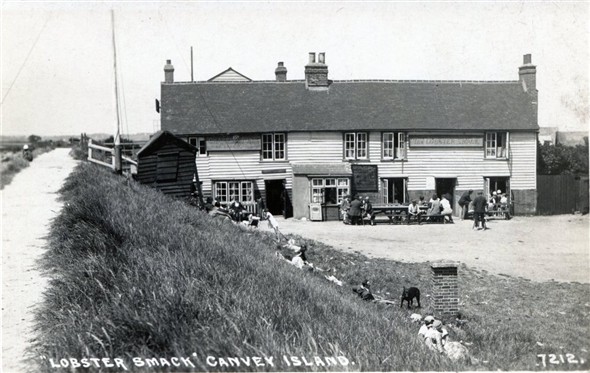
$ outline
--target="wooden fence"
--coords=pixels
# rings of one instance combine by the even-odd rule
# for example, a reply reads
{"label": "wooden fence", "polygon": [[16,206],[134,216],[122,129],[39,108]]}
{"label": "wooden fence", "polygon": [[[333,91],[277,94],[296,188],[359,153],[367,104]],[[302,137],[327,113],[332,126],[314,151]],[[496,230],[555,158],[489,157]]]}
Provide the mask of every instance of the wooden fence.
{"label": "wooden fence", "polygon": [[578,211],[584,213],[588,213],[589,197],[588,190],[589,186],[588,181],[588,176],[577,177],[573,175],[538,175],[537,186],[538,195],[537,200],[537,214],[542,215],[546,215],[569,214]]}
{"label": "wooden fence", "polygon": [[[89,138],[87,148],[88,146],[88,161],[107,167],[113,170],[116,168],[115,150],[116,149],[99,145],[93,143],[92,139]],[[132,169],[137,167],[137,162],[130,158],[126,156],[122,155],[121,157],[123,170],[130,170],[131,173],[133,173]]]}

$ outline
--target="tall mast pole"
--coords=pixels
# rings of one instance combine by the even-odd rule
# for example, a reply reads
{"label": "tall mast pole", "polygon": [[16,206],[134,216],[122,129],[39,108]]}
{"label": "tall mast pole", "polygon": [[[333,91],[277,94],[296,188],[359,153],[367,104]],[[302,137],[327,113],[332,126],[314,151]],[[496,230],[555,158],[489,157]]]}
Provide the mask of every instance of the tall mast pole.
{"label": "tall mast pole", "polygon": [[190,58],[191,56],[191,82],[194,82],[193,71],[193,48],[192,45],[190,50],[191,52]]}
{"label": "tall mast pole", "polygon": [[116,110],[116,130],[114,138],[114,155],[115,161],[114,170],[117,174],[122,172],[122,162],[120,142],[120,113],[118,92],[117,59],[116,50],[115,27],[115,21],[114,10],[111,8],[112,38],[113,45],[114,67],[115,106]]}

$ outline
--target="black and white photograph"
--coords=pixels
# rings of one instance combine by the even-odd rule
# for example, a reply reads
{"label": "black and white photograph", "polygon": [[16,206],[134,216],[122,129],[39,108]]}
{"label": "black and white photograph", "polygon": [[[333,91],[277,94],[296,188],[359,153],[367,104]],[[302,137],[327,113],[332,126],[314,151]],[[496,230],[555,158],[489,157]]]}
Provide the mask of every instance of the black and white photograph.
{"label": "black and white photograph", "polygon": [[565,371],[590,371],[590,227],[589,222],[590,2],[520,1],[1,1],[1,77],[0,184],[2,223],[2,373],[120,372]]}

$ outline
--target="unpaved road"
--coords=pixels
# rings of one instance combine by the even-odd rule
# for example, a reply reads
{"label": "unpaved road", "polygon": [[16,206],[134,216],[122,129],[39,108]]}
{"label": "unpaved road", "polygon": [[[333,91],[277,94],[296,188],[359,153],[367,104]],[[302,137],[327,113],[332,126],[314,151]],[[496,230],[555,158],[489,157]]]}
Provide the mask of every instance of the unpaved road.
{"label": "unpaved road", "polygon": [[[281,232],[295,234],[322,242],[342,251],[358,251],[370,257],[376,257],[408,262],[423,262],[444,259],[462,262],[472,267],[486,270],[494,274],[503,274],[538,281],[557,281],[590,283],[589,216],[571,215],[552,216],[516,217],[509,221],[495,220],[488,223],[489,231],[475,231],[471,229],[472,221],[461,221],[455,218],[455,224],[405,225],[390,225],[383,223],[376,226],[352,226],[337,222],[315,222],[292,219],[278,219]],[[263,229],[268,230],[266,222],[262,222]]]}
{"label": "unpaved road", "polygon": [[57,192],[76,164],[74,160],[68,155],[69,149],[56,149],[35,159],[28,168],[23,169],[1,193],[2,199],[2,371],[6,373],[23,372],[34,367],[31,361],[23,360],[26,347],[33,336],[31,332],[33,318],[32,311],[42,299],[42,293],[46,285],[46,279],[42,277],[36,267],[36,260],[42,255],[46,241],[44,237],[48,234],[48,225],[52,218],[56,216],[62,205],[57,200]]}

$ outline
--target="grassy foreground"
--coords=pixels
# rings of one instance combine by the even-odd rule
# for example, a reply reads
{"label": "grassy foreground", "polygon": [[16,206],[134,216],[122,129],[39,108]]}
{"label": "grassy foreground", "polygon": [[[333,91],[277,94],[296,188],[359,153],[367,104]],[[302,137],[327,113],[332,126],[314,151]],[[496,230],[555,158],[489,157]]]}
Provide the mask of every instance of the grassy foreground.
{"label": "grassy foreground", "polygon": [[[352,283],[368,277],[383,297],[397,299],[403,284],[420,285],[425,312],[428,308],[429,281],[427,265],[368,259],[360,255],[345,254],[313,242],[308,259],[327,272],[303,272],[276,257],[274,243],[262,232],[246,233],[233,224],[215,220],[191,207],[88,164],[82,164],[69,176],[62,190],[65,207],[52,224],[47,252],[41,263],[51,278],[43,303],[36,316],[38,333],[31,352],[40,364],[39,371],[61,371],[54,366],[70,367],[86,358],[117,358],[125,369],[143,371],[252,371],[366,370],[379,371],[404,370],[534,370],[538,354],[574,354],[587,360],[588,339],[588,286],[576,284],[535,284],[517,279],[499,278],[461,268],[461,288],[467,324],[451,330],[453,338],[471,343],[470,350],[481,364],[453,363],[444,357],[431,354],[416,337],[418,326],[408,321],[409,310],[364,303],[351,292],[349,284],[339,287],[324,279],[322,275],[332,275]],[[548,365],[547,369],[589,369],[587,364]],[[116,371],[101,360],[87,362],[90,368]],[[249,357],[260,357],[262,366],[254,366]],[[309,362],[309,366],[295,366],[298,362]]]}

